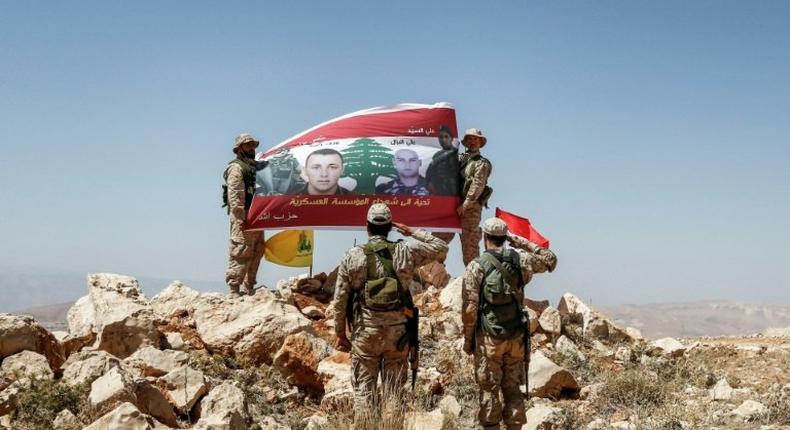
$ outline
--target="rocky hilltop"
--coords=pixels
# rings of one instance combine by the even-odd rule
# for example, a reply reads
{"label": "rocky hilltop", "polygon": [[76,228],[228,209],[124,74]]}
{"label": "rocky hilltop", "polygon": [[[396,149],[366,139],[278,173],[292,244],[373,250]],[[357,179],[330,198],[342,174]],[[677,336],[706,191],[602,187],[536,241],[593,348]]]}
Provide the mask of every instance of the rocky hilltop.
{"label": "rocky hilltop", "polygon": [[[87,295],[78,300],[68,312],[68,331],[49,332],[31,317],[0,314],[0,427],[18,429],[155,429],[178,428],[209,429],[343,429],[351,427],[350,356],[333,350],[332,321],[328,306],[334,275],[301,276],[281,281],[274,292],[264,291],[234,299],[222,294],[197,292],[177,280],[149,300],[134,277],[111,274],[89,274]],[[788,331],[774,330],[775,337],[672,339],[645,340],[637,329],[620,327],[568,292],[557,302],[525,300],[524,305],[530,316],[533,354],[529,366],[529,382],[522,390],[530,394],[527,429],[592,429],[790,428],[790,341]],[[421,363],[415,390],[386,394],[382,400],[383,415],[376,429],[475,429],[477,400],[472,361],[461,350],[460,279],[432,276],[414,299],[421,310]]]}

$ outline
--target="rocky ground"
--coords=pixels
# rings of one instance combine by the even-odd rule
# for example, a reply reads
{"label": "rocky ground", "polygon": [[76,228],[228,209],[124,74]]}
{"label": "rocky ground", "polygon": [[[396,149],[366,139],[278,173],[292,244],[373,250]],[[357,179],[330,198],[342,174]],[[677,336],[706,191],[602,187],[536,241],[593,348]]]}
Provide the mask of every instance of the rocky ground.
{"label": "rocky ground", "polygon": [[[149,300],[132,277],[110,274],[89,274],[88,291],[68,312],[68,332],[50,332],[30,317],[0,313],[0,427],[18,429],[154,429],[177,428],[212,429],[343,429],[351,427],[349,355],[332,350],[332,322],[328,310],[333,274],[282,280],[274,291],[233,299],[219,293],[200,293],[177,281]],[[778,330],[760,336],[645,340],[636,329],[619,327],[568,292],[556,302],[524,300],[531,319],[533,350],[526,390],[530,394],[527,429],[790,429],[790,332]],[[460,283],[437,270],[421,277],[425,285],[413,285],[421,312],[421,363],[416,388],[383,394],[381,414],[361,428],[390,429],[475,429],[476,391],[470,358],[460,351]]]}

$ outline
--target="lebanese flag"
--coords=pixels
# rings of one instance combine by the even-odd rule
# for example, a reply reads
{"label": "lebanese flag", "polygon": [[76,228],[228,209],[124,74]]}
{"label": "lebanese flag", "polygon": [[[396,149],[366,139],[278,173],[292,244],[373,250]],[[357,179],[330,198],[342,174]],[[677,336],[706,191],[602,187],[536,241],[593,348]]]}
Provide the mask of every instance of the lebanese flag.
{"label": "lebanese flag", "polygon": [[510,232],[536,243],[540,247],[548,249],[549,247],[549,240],[543,236],[533,227],[528,219],[516,215],[505,211],[497,207],[495,212],[495,216],[503,220],[506,224]]}

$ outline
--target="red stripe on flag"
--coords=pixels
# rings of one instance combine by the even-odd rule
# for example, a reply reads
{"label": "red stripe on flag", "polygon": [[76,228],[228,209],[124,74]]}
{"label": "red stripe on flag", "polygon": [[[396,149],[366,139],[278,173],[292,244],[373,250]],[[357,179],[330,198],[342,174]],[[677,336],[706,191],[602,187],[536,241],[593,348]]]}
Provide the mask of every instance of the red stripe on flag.
{"label": "red stripe on flag", "polygon": [[388,137],[392,136],[405,137],[438,137],[439,128],[444,124],[450,128],[454,137],[458,136],[454,109],[450,107],[435,107],[433,108],[415,108],[379,113],[374,112],[334,119],[283,142],[258,157],[266,157],[280,148],[296,146],[329,140],[363,137]]}
{"label": "red stripe on flag", "polygon": [[536,230],[533,227],[528,219],[516,215],[505,211],[497,207],[494,215],[502,220],[507,224],[509,232],[527,239],[535,243],[539,246],[548,249],[549,247],[549,240],[543,236]]}

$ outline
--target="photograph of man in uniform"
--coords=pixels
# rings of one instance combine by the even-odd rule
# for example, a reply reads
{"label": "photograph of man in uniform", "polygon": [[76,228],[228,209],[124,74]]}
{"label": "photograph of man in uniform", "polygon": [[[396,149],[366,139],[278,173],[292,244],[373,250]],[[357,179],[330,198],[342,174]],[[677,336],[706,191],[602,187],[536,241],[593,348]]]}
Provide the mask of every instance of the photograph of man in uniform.
{"label": "photograph of man in uniform", "polygon": [[351,194],[350,191],[340,186],[338,182],[343,173],[343,160],[342,155],[338,151],[328,148],[321,148],[310,153],[305,161],[301,174],[306,184],[290,193],[291,194],[326,195]]}
{"label": "photograph of man in uniform", "polygon": [[426,196],[430,194],[428,189],[426,180],[419,173],[422,162],[417,153],[413,150],[404,148],[396,151],[393,156],[393,165],[397,172],[397,177],[391,181],[381,184],[376,187],[376,194],[401,195]]}
{"label": "photograph of man in uniform", "polygon": [[460,195],[460,183],[459,160],[458,148],[453,145],[453,138],[450,128],[445,125],[441,125],[438,137],[439,142],[442,149],[436,152],[426,170],[426,179],[429,192],[433,195],[440,195],[455,196]]}

